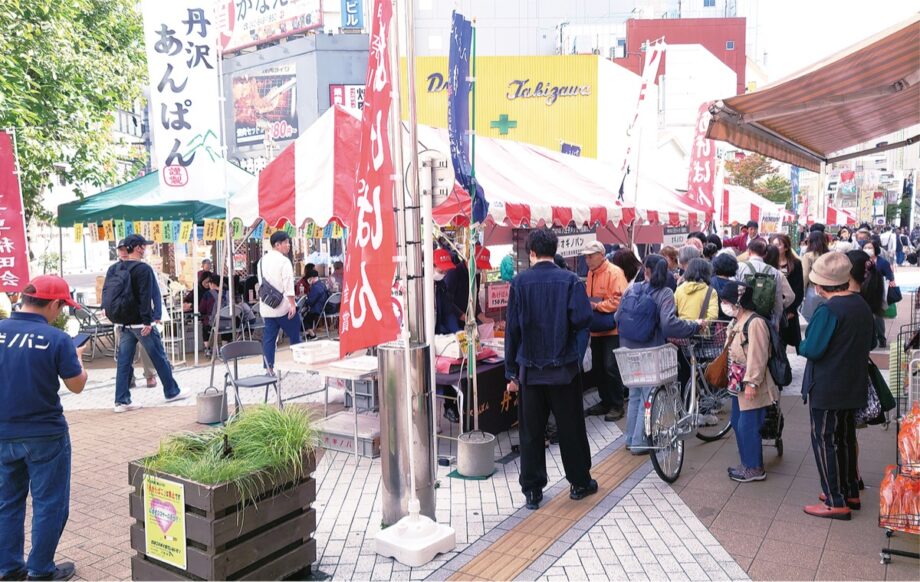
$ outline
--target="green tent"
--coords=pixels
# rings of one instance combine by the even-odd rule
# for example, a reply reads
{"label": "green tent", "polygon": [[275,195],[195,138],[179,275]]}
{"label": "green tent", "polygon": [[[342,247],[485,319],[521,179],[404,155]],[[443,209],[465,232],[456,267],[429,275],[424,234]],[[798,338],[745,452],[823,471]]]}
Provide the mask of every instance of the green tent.
{"label": "green tent", "polygon": [[[164,220],[194,220],[197,224],[207,218],[226,218],[225,199],[205,200],[196,199],[192,193],[167,196],[161,194],[158,170],[144,176],[97,194],[58,206],[58,224],[64,228],[79,223],[100,223],[105,220],[118,219],[141,221]],[[227,162],[227,187],[231,196],[253,179],[252,175],[235,165]]]}

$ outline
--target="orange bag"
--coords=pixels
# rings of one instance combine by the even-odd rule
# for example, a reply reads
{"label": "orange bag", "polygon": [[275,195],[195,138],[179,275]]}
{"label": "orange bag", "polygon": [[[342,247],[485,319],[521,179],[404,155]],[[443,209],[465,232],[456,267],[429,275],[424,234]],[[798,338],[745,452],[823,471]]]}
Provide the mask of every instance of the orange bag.
{"label": "orange bag", "polygon": [[902,471],[906,474],[916,477],[920,477],[920,402],[914,401],[911,412],[906,415],[901,422],[898,437],[899,456],[903,467]]}

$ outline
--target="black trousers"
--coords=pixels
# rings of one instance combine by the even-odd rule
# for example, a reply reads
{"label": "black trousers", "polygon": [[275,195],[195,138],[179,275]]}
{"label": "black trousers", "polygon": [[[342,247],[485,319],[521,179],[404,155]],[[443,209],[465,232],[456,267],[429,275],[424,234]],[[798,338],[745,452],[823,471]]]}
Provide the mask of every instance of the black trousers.
{"label": "black trousers", "polygon": [[542,490],[547,484],[545,440],[545,430],[548,416],[551,411],[555,416],[562,459],[566,479],[572,484],[585,487],[590,481],[591,453],[586,433],[580,377],[576,376],[569,385],[526,385],[526,379],[522,380],[518,405],[521,469],[519,481],[523,492]]}
{"label": "black trousers", "polygon": [[624,410],[624,390],[619,370],[613,350],[619,347],[619,336],[612,336],[591,337],[592,365],[592,375],[596,384],[601,403],[607,407]]}
{"label": "black trousers", "polygon": [[846,507],[846,498],[859,498],[856,432],[854,415],[856,410],[826,410],[810,407],[811,429],[811,439],[822,489],[827,498],[827,505],[834,507]]}

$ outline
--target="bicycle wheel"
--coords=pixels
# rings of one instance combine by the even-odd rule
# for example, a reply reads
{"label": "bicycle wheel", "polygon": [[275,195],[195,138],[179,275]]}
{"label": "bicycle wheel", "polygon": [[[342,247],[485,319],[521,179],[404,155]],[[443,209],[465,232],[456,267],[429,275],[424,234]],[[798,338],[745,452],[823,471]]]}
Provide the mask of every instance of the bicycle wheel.
{"label": "bicycle wheel", "polygon": [[652,394],[650,401],[650,443],[653,448],[651,455],[652,466],[662,480],[668,483],[672,483],[679,477],[684,457],[684,441],[678,438],[678,422],[681,417],[681,399],[680,390],[675,386],[669,387],[660,386]]}
{"label": "bicycle wheel", "polygon": [[720,439],[732,429],[730,423],[732,404],[732,397],[726,388],[717,389],[710,387],[703,376],[699,374],[698,379],[699,401],[697,437],[706,442],[712,442]]}

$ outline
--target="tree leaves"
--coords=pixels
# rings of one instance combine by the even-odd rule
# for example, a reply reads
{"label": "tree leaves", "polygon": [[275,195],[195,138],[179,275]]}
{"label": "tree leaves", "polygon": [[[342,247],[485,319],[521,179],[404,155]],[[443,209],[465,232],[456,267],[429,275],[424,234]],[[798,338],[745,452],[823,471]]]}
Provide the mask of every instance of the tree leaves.
{"label": "tree leaves", "polygon": [[50,0],[0,0],[0,127],[16,128],[22,186],[27,216],[42,216],[41,199],[57,174],[63,182],[79,185],[74,189],[79,197],[84,186],[101,187],[116,180],[116,160],[121,150],[112,140],[112,116],[118,108],[129,109],[143,87],[144,67],[142,20],[133,0],[72,0],[65,2]]}

